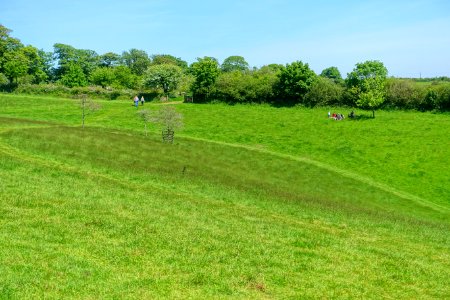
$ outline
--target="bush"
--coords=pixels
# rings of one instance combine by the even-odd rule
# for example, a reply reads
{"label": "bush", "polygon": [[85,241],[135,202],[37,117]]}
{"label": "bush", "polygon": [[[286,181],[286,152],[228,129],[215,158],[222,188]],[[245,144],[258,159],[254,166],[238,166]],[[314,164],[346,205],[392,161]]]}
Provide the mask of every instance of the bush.
{"label": "bush", "polygon": [[105,99],[109,99],[113,100],[118,99],[130,99],[137,92],[133,90],[123,89],[105,89],[97,86],[79,87],[70,88],[59,84],[41,84],[37,85],[29,84],[20,84],[14,91],[14,93],[18,93],[40,95],[50,95],[60,97],[76,97],[80,95],[85,94],[91,98]]}
{"label": "bush", "polygon": [[429,88],[425,96],[421,102],[419,104],[418,109],[422,111],[431,110],[434,108],[434,104],[435,104],[439,96],[437,90],[436,90],[433,88]]}
{"label": "bush", "polygon": [[334,105],[338,105],[342,104],[343,92],[344,88],[331,79],[322,77],[318,77],[316,81],[311,85],[310,91],[306,94],[304,102],[305,105],[311,107],[317,106]]}
{"label": "bush", "polygon": [[215,95],[214,96],[215,99],[229,103],[265,103],[270,102],[273,98],[273,87],[277,80],[277,77],[275,73],[255,71],[251,72],[232,71],[223,73],[219,76],[214,86]]}
{"label": "bush", "polygon": [[446,83],[448,84],[442,84],[438,89],[438,94],[436,98],[434,98],[434,108],[443,111],[450,111],[450,84]]}
{"label": "bush", "polygon": [[426,94],[426,90],[423,85],[418,84],[412,80],[398,79],[392,78],[387,81],[386,88],[386,101],[383,107],[387,107],[403,109],[419,109],[420,105],[424,101]]}
{"label": "bush", "polygon": [[308,64],[300,61],[297,61],[290,64],[287,64],[285,68],[281,69],[278,75],[279,80],[275,88],[275,91],[279,98],[278,100],[279,104],[295,105],[296,104],[303,103],[305,95],[309,92],[311,86],[315,81],[317,76],[314,71],[310,69]]}
{"label": "bush", "polygon": [[7,86],[9,83],[9,81],[7,77],[2,73],[0,73],[0,87]]}

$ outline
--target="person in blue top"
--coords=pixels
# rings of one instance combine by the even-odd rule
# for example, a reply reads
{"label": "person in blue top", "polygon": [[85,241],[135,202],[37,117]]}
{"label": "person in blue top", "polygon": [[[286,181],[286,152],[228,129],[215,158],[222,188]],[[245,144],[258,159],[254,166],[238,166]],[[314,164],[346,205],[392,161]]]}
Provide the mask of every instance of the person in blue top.
{"label": "person in blue top", "polygon": [[134,97],[134,104],[137,109],[139,103],[139,99],[137,95]]}

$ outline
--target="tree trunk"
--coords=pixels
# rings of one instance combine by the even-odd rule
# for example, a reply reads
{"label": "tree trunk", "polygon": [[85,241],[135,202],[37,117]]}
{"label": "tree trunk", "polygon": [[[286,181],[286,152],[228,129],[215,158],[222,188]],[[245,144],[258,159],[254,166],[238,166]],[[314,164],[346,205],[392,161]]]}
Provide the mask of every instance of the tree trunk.
{"label": "tree trunk", "polygon": [[375,110],[373,110],[373,118],[375,118]]}
{"label": "tree trunk", "polygon": [[85,99],[82,99],[82,127],[84,130],[85,116]]}

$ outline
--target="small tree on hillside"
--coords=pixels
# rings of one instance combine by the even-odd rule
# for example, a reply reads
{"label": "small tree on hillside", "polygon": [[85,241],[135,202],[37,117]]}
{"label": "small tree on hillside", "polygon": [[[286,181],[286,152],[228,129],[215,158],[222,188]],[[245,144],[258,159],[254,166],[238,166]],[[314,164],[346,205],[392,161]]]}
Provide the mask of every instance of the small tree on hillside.
{"label": "small tree on hillside", "polygon": [[88,114],[92,112],[94,112],[100,109],[101,107],[101,105],[97,103],[92,100],[87,98],[87,95],[83,94],[80,96],[80,100],[79,104],[82,111],[82,127],[84,130],[85,124],[85,119]]}
{"label": "small tree on hillside", "polygon": [[385,99],[385,87],[384,80],[380,78],[369,78],[362,82],[361,89],[359,92],[359,96],[356,104],[360,107],[364,109],[372,110],[373,114],[373,118],[375,118],[375,109],[379,107],[383,103]]}
{"label": "small tree on hillside", "polygon": [[147,136],[147,124],[151,122],[152,120],[150,111],[146,109],[145,109],[137,112],[138,115],[143,122],[144,124],[144,128],[145,136]]}
{"label": "small tree on hillside", "polygon": [[162,133],[162,138],[163,142],[172,143],[175,131],[183,126],[183,118],[182,114],[178,113],[174,107],[165,105],[161,110],[156,111],[150,116],[150,120],[154,123],[160,126]]}

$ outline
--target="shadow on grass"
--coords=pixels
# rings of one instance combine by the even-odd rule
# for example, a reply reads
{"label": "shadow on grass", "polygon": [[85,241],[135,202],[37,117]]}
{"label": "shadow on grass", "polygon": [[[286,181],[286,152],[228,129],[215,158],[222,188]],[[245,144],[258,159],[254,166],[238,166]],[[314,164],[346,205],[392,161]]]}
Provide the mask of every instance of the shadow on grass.
{"label": "shadow on grass", "polygon": [[356,115],[353,117],[352,118],[348,117],[348,120],[353,120],[360,121],[371,120],[375,119],[370,115],[365,115],[366,114],[362,115]]}

